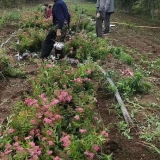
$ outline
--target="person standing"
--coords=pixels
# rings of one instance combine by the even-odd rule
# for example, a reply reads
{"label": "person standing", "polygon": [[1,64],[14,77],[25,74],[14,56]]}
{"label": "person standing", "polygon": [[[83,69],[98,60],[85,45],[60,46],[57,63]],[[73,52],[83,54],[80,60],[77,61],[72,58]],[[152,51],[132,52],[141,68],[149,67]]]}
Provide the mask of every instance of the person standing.
{"label": "person standing", "polygon": [[102,25],[104,20],[105,10],[105,1],[107,0],[97,0],[96,6],[97,4],[96,18],[96,31],[97,37],[102,37],[103,35]]}
{"label": "person standing", "polygon": [[52,6],[50,4],[49,6],[46,13],[46,17],[47,19],[51,17],[52,15]]}
{"label": "person standing", "polygon": [[104,19],[105,29],[103,33],[104,34],[105,34],[109,33],[110,29],[110,17],[113,12],[114,14],[114,0],[106,0],[105,7],[105,12]]}
{"label": "person standing", "polygon": [[52,27],[45,39],[42,46],[41,57],[42,59],[47,58],[50,54],[52,50],[56,40],[59,39],[62,41],[64,40],[66,32],[69,27],[70,20],[70,16],[66,3],[62,0],[53,0],[54,2],[54,4],[52,8],[53,25]]}

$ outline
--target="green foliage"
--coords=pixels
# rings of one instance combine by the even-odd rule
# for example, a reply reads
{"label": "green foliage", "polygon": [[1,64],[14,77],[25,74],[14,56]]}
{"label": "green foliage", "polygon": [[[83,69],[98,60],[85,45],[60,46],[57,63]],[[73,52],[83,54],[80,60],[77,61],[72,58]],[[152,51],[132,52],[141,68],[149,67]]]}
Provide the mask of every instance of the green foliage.
{"label": "green foliage", "polygon": [[42,43],[44,40],[47,33],[47,31],[42,30],[44,29],[32,28],[26,28],[28,29],[23,29],[19,31],[18,36],[20,43],[18,44],[14,44],[16,45],[16,49],[23,53],[24,52],[27,50],[29,50],[31,52],[40,51],[41,47],[42,47]]}
{"label": "green foliage", "polygon": [[125,121],[121,121],[118,123],[118,127],[120,131],[122,134],[123,135],[126,137],[128,138],[126,139],[133,139],[131,135],[130,137],[130,128],[128,128],[128,126]]}
{"label": "green foliage", "polygon": [[123,93],[124,95],[128,97],[129,96],[136,93],[142,93],[140,94],[148,93],[151,88],[151,84],[144,79],[144,75],[143,74],[139,72],[135,72],[134,75],[135,76],[122,78],[117,82],[117,87],[119,91]]}
{"label": "green foliage", "polygon": [[118,7],[122,8],[131,13],[134,13],[139,14],[145,16],[147,15],[148,18],[148,16],[152,18],[152,19],[155,18],[159,19],[160,18],[159,14],[160,2],[159,0],[132,0],[116,0],[115,2]]}
{"label": "green foliage", "polygon": [[8,8],[8,7],[11,8],[9,7],[13,8],[11,7],[17,7],[21,5],[23,5],[21,4],[25,2],[25,0],[3,0],[1,1],[0,2],[1,6]]}
{"label": "green foliage", "polygon": [[52,23],[52,19],[48,19],[44,18],[44,14],[38,11],[26,11],[24,12],[23,12],[21,21],[19,22],[19,26],[22,28],[27,28],[34,27],[32,28],[37,27],[43,29],[49,29],[51,27]]}
{"label": "green foliage", "polygon": [[10,24],[17,26],[18,26],[18,22],[21,18],[22,15],[20,14],[22,13],[16,10],[11,10],[10,12],[4,11],[2,15],[0,17],[0,28],[1,30],[4,25],[9,25],[7,24],[11,25]]}
{"label": "green foliage", "polygon": [[0,51],[0,77],[6,77],[4,76],[15,77],[23,77],[25,76],[21,69],[16,68],[13,66],[13,62],[11,61],[10,57],[6,55],[3,51]]}
{"label": "green foliage", "polygon": [[134,60],[129,54],[125,53],[124,49],[121,47],[115,47],[113,48],[112,48],[108,51],[109,53],[114,55],[115,58],[119,59],[123,62],[128,64],[129,65],[133,64],[134,62]]}
{"label": "green foliage", "polygon": [[107,57],[108,53],[107,52],[107,48],[106,41],[103,39],[99,39],[94,37],[96,36],[92,33],[87,34],[89,35],[84,35],[80,34],[75,37],[73,37],[71,41],[67,43],[65,47],[65,51],[68,55],[68,57],[74,58],[78,58],[80,61],[81,62],[88,59],[88,57],[91,57],[95,62],[98,59],[102,59],[106,57]]}
{"label": "green foliage", "polygon": [[140,134],[140,138],[144,139],[149,142],[150,142],[157,139],[158,141],[160,138],[160,120],[158,116],[156,115],[149,115],[151,116],[146,115],[146,125],[144,126],[142,126]]}

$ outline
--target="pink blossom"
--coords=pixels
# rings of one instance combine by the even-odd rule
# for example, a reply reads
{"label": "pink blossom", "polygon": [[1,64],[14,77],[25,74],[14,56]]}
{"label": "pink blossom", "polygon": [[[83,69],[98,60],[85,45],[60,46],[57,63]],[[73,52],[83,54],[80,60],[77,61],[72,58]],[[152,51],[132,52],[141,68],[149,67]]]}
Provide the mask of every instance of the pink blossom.
{"label": "pink blossom", "polygon": [[78,64],[79,62],[78,58],[77,60],[76,58],[75,63]]}
{"label": "pink blossom", "polygon": [[121,74],[129,76],[134,76],[133,70],[132,72],[130,69],[127,69],[121,72],[123,73]]}
{"label": "pink blossom", "polygon": [[32,136],[34,136],[34,129],[33,129],[28,133]]}
{"label": "pink blossom", "polygon": [[4,154],[7,155],[11,153],[13,151],[11,150],[7,150],[7,152],[6,150]]}
{"label": "pink blossom", "polygon": [[102,131],[101,134],[105,136],[107,139],[109,136],[109,135],[106,131]]}
{"label": "pink blossom", "polygon": [[74,78],[74,82],[82,83],[83,81],[83,79],[81,78]]}
{"label": "pink blossom", "polygon": [[37,113],[37,118],[40,118],[38,119],[42,118],[42,114],[41,113]]}
{"label": "pink blossom", "polygon": [[32,136],[29,136],[24,138],[26,140],[28,140],[32,138]]}
{"label": "pink blossom", "polygon": [[53,146],[55,144],[51,141],[48,141],[49,146]]}
{"label": "pink blossom", "polygon": [[48,64],[47,63],[46,68],[51,68],[55,66],[55,65]]}
{"label": "pink blossom", "polygon": [[29,143],[31,147],[35,147],[35,143],[33,142],[29,142]]}
{"label": "pink blossom", "polygon": [[31,106],[37,104],[38,101],[34,99],[26,98],[24,103],[29,106]]}
{"label": "pink blossom", "polygon": [[14,136],[14,140],[17,141],[18,141],[18,136]]}
{"label": "pink blossom", "polygon": [[76,111],[82,113],[84,111],[83,108],[77,108]]}
{"label": "pink blossom", "polygon": [[54,116],[55,120],[63,119],[62,118],[62,116],[57,114]]}
{"label": "pink blossom", "polygon": [[7,144],[6,147],[7,150],[11,148],[13,146],[11,144]]}
{"label": "pink blossom", "polygon": [[70,136],[68,135],[64,136],[60,139],[60,142],[63,142],[63,145],[66,149],[70,144],[71,143],[69,139],[70,139]]}
{"label": "pink blossom", "polygon": [[48,153],[48,155],[52,155],[53,151],[51,150],[49,150]]}
{"label": "pink blossom", "polygon": [[87,72],[88,74],[92,74],[90,73],[92,72],[89,68]]}
{"label": "pink blossom", "polygon": [[45,99],[45,94],[44,93],[38,96],[43,99],[44,97]]}
{"label": "pink blossom", "polygon": [[52,120],[48,118],[44,118],[44,122],[47,124],[52,124]]}
{"label": "pink blossom", "polygon": [[97,145],[96,144],[93,148],[96,152],[101,148]]}
{"label": "pink blossom", "polygon": [[87,150],[83,153],[88,156],[89,156],[89,158],[93,159],[94,157],[94,153],[90,152]]}
{"label": "pink blossom", "polygon": [[49,130],[46,131],[47,135],[52,135],[52,132]]}
{"label": "pink blossom", "polygon": [[58,99],[54,99],[50,104],[50,106],[53,106],[59,103],[59,100]]}
{"label": "pink blossom", "polygon": [[5,154],[4,153],[0,151],[0,157],[4,158]]}
{"label": "pink blossom", "polygon": [[52,159],[54,160],[63,160],[57,156],[54,158]]}
{"label": "pink blossom", "polygon": [[34,125],[37,124],[36,120],[32,119],[31,121],[30,119],[30,123]]}
{"label": "pink blossom", "polygon": [[51,119],[53,116],[52,112],[48,111],[46,113],[45,111],[45,116],[49,117]]}
{"label": "pink blossom", "polygon": [[80,129],[79,132],[82,133],[86,133],[88,131],[84,129]]}
{"label": "pink blossom", "polygon": [[24,150],[24,148],[20,146],[19,146],[16,148],[18,152],[22,153]]}
{"label": "pink blossom", "polygon": [[43,136],[42,141],[44,141],[48,138],[44,137]]}
{"label": "pink blossom", "polygon": [[11,127],[8,131],[8,134],[12,134],[14,131],[13,127],[12,129]]}
{"label": "pink blossom", "polygon": [[78,116],[77,114],[74,118],[75,120],[79,120],[80,118],[79,114]]}
{"label": "pink blossom", "polygon": [[16,141],[13,145],[14,147],[18,147],[19,145],[18,141],[17,143]]}
{"label": "pink blossom", "polygon": [[69,93],[65,91],[61,91],[60,95],[58,96],[59,100],[63,103],[70,102],[72,100],[72,96],[68,94]]}

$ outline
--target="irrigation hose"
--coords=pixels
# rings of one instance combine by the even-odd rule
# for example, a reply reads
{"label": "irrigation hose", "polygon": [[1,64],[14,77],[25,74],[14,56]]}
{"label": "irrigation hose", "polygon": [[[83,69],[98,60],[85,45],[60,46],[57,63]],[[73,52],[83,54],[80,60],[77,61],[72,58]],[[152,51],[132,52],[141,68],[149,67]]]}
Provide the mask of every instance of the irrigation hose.
{"label": "irrigation hose", "polygon": [[126,108],[120,95],[118,90],[113,81],[109,76],[107,72],[100,66],[96,63],[96,64],[101,71],[104,75],[105,77],[108,81],[111,86],[115,88],[115,96],[119,105],[120,105],[123,116],[127,124],[132,126],[133,124],[133,122],[129,114],[129,113]]}

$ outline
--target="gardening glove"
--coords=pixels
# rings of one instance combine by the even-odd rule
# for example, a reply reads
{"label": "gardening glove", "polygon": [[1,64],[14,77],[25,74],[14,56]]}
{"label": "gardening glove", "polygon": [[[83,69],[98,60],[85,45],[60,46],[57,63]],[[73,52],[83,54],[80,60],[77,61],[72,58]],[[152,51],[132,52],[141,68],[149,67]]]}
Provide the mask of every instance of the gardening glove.
{"label": "gardening glove", "polygon": [[59,37],[61,36],[61,29],[57,29],[57,34],[56,32],[58,38]]}
{"label": "gardening glove", "polygon": [[100,12],[97,12],[96,17],[99,18],[100,16]]}

